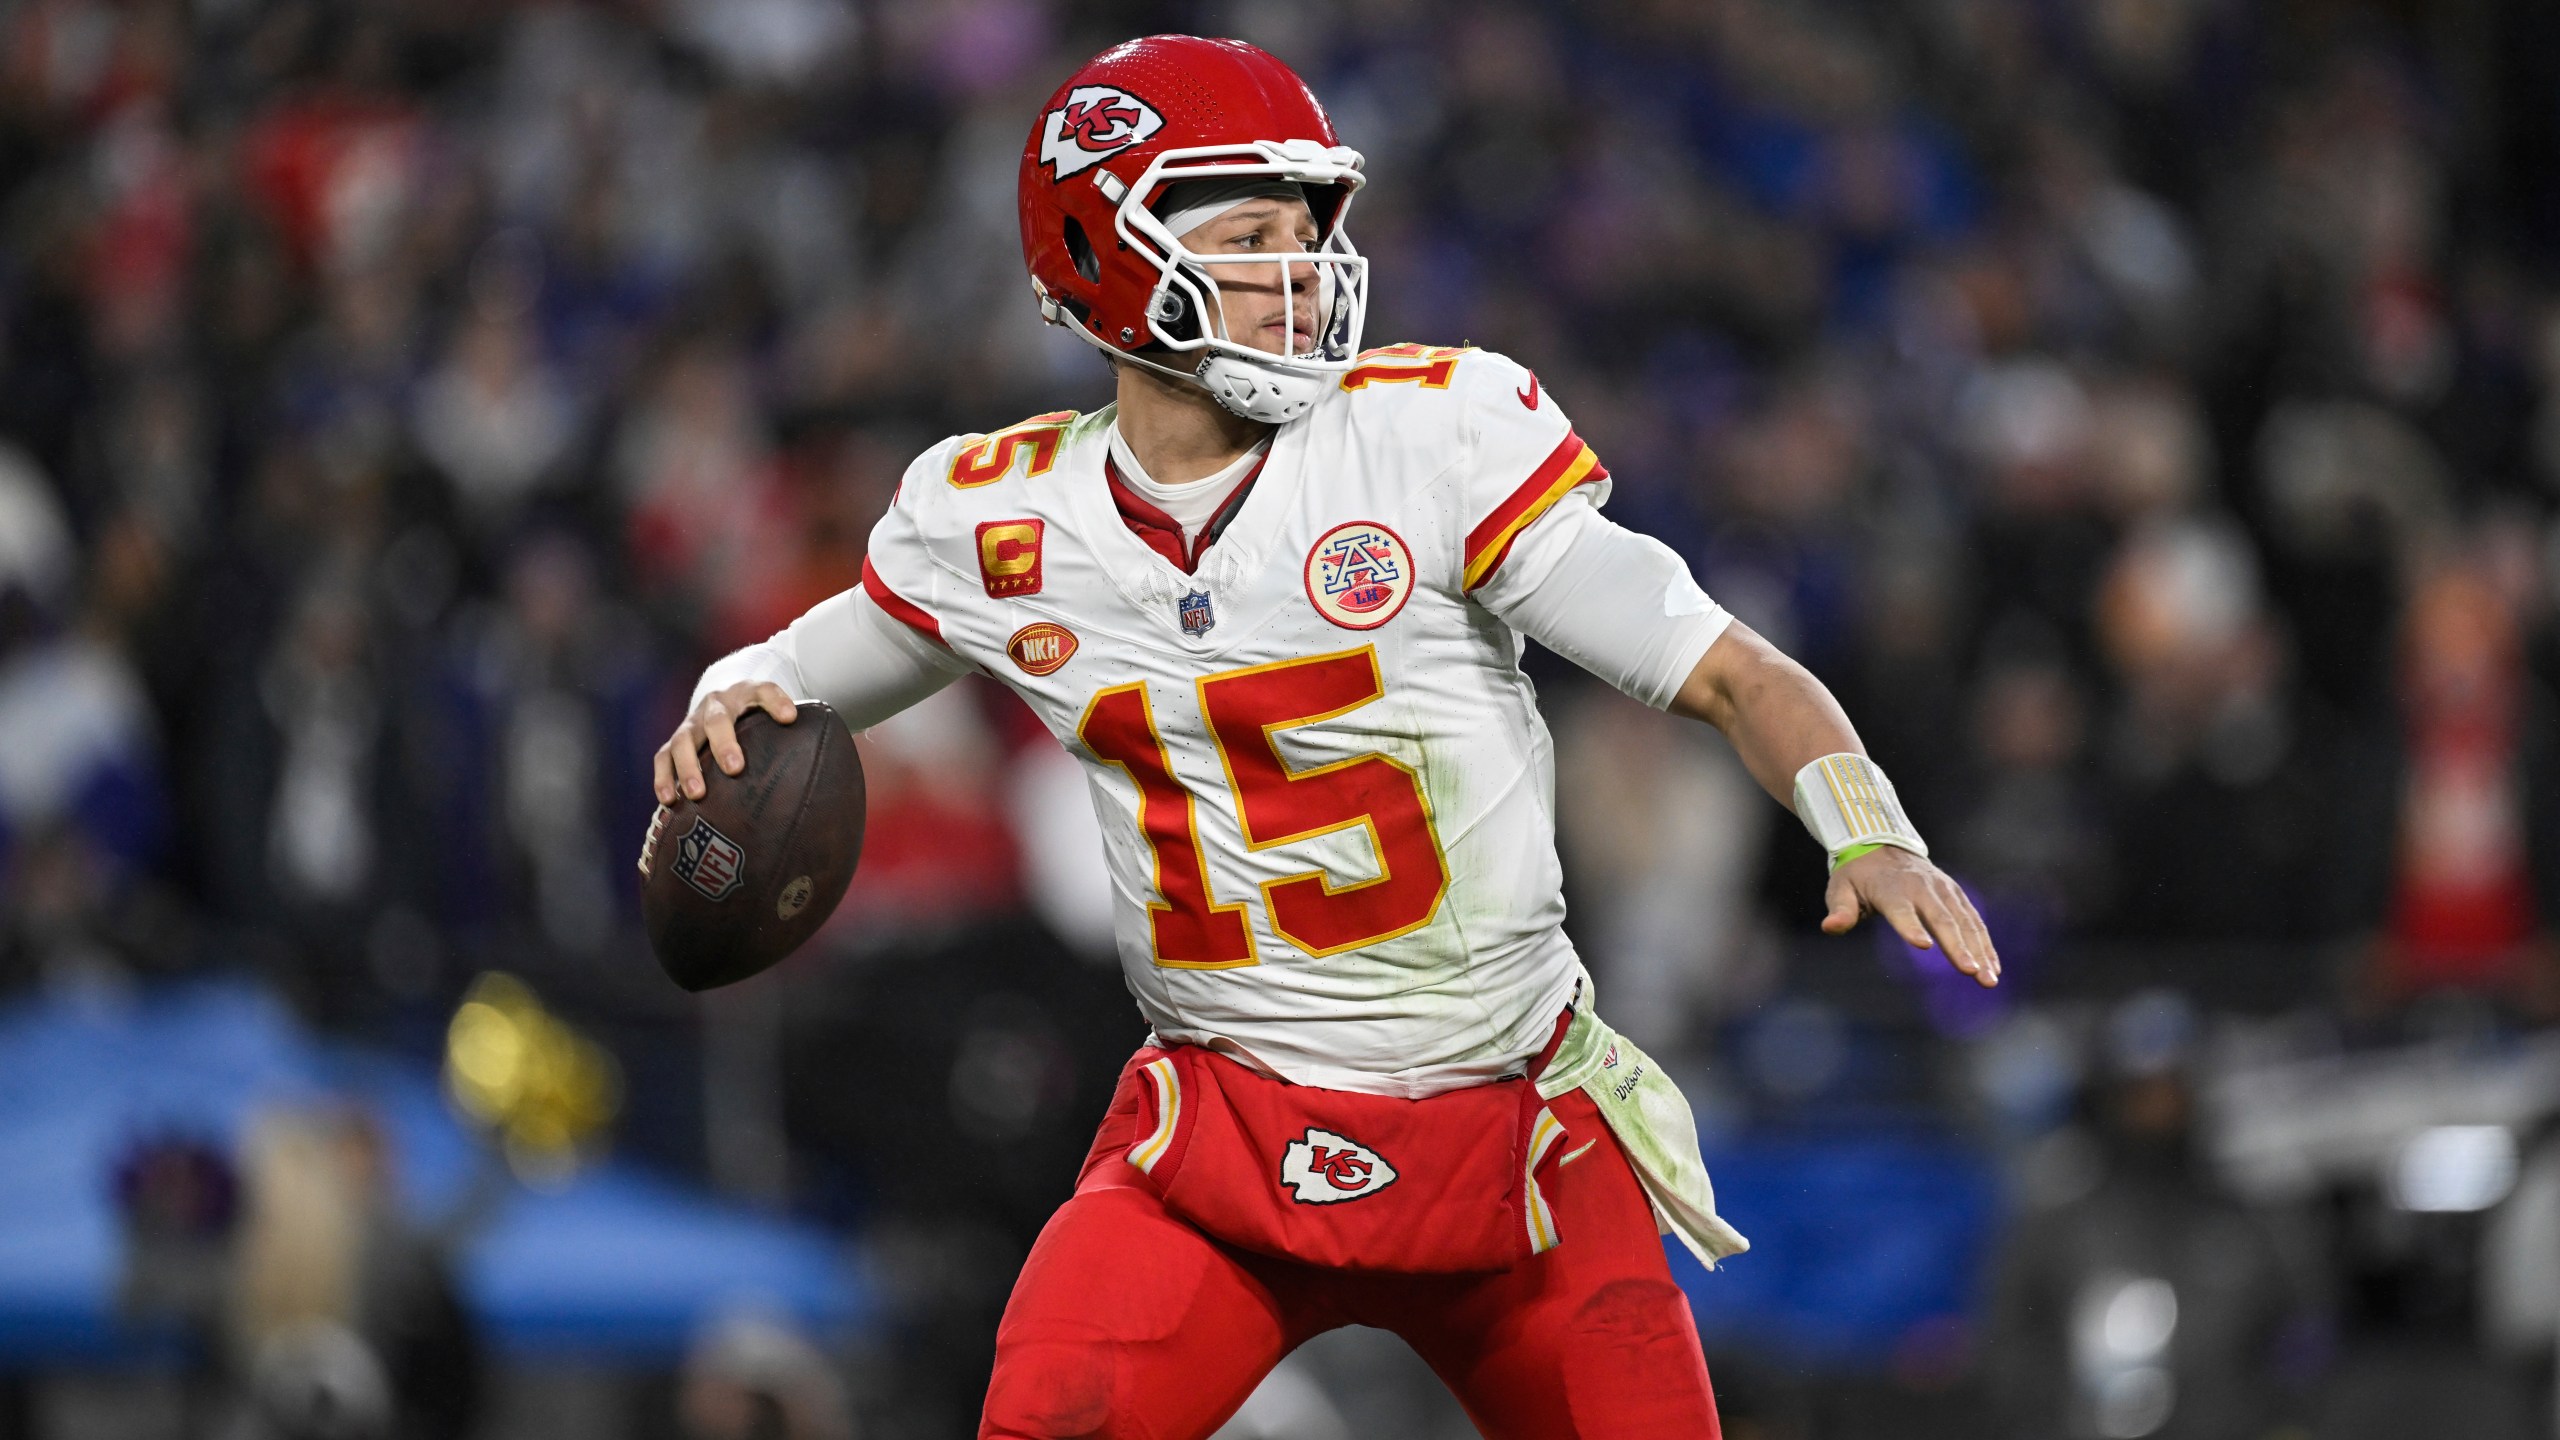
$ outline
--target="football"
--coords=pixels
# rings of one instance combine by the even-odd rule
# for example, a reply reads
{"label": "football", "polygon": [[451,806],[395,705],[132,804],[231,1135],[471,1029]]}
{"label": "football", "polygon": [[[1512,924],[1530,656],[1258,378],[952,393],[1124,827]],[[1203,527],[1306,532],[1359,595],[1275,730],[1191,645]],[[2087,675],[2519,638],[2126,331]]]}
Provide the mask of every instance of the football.
{"label": "football", "polygon": [[704,756],[705,795],[657,807],[639,855],[644,923],[659,964],[680,987],[696,992],[742,980],[763,971],[800,946],[825,923],[847,889],[859,858],[865,811],[864,780],[853,738],[830,706],[802,701],[793,724],[785,725],[758,710],[747,712],[735,729],[746,762],[742,774],[730,777]]}

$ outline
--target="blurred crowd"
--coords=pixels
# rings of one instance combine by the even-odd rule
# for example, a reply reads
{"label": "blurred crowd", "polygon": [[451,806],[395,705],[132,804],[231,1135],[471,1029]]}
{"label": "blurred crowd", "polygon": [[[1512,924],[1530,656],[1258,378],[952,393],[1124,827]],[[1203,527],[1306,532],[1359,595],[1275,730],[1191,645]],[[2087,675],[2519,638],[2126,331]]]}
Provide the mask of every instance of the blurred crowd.
{"label": "blurred crowd", "polygon": [[[1073,766],[1017,704],[973,681],[865,737],[872,810],[862,875],[822,948],[783,977],[793,997],[684,999],[648,965],[632,898],[648,761],[704,663],[848,585],[905,460],[936,437],[1109,398],[1104,366],[1030,304],[1013,216],[1015,164],[1035,107],[1078,59],[1123,36],[1168,28],[1252,38],[1303,69],[1370,170],[1349,229],[1376,269],[1370,339],[1483,344],[1532,364],[1618,477],[1609,512],[1679,548],[1715,596],[1834,685],[1942,859],[1984,902],[2023,998],[1990,1008],[1920,985],[1911,1012],[1931,1044],[1987,1046],[2043,1022],[2087,1077],[2154,1075],[2090,1004],[2171,983],[2194,1012],[2317,1010],[2339,1035],[2526,1034],[2560,1005],[2560,48],[2560,14],[2535,0],[1631,1],[1562,5],[999,0],[371,0],[0,0],[0,986],[80,994],[214,968],[262,974],[328,1026],[424,1050],[476,971],[522,973],[615,1048],[631,1086],[627,1145],[737,1192],[866,1229],[918,1355],[957,1356],[948,1387],[890,1374],[880,1432],[928,1434],[966,1400],[1003,1288],[1139,1027],[1109,967],[1100,869]],[[1557,741],[1573,927],[1621,1024],[1692,1065],[1715,1111],[1725,1034],[1843,952],[1800,943],[1819,907],[1821,857],[1715,742],[1536,659]],[[2092,1134],[2157,1137],[2184,1109],[2083,1100]],[[2036,1153],[2061,1116],[2001,1140]]]}

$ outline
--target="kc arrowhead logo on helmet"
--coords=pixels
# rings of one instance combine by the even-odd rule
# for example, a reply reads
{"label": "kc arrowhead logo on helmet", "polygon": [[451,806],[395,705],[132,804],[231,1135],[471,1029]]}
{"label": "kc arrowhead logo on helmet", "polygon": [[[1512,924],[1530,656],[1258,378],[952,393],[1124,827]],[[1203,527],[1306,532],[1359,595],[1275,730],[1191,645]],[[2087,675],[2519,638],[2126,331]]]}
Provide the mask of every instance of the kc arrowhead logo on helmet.
{"label": "kc arrowhead logo on helmet", "polygon": [[1113,85],[1084,85],[1069,90],[1065,104],[1046,113],[1039,154],[1041,162],[1049,166],[1054,179],[1063,180],[1154,135],[1165,124],[1162,115],[1145,101]]}

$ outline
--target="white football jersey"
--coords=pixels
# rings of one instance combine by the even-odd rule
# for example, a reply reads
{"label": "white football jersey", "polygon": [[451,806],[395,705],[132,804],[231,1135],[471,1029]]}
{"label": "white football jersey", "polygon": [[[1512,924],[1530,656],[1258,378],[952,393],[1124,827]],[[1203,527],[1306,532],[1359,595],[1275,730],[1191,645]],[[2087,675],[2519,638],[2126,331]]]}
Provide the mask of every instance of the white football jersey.
{"label": "white football jersey", "polygon": [[871,539],[864,585],[877,603],[1016,690],[1085,766],[1108,849],[1126,980],[1159,1038],[1227,1048],[1299,1083],[1418,1097],[1512,1072],[1543,1044],[1582,972],[1566,935],[1554,838],[1552,751],[1512,628],[1471,598],[1526,528],[1580,485],[1604,498],[1608,475],[1527,369],[1491,352],[1396,345],[1368,353],[1307,416],[1278,428],[1264,464],[1191,574],[1125,524],[1105,472],[1112,412],[1046,414],[992,434],[952,437],[916,460]]}

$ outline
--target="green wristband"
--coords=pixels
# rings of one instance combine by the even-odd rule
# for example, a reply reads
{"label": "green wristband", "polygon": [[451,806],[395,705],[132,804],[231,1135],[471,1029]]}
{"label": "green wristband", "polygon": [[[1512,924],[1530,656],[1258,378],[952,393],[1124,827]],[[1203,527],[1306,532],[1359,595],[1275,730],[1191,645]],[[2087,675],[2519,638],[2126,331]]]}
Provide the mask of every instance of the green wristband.
{"label": "green wristband", "polygon": [[1885,842],[1870,842],[1848,845],[1832,856],[1830,862],[1830,870],[1835,872],[1843,865],[1881,848],[1885,848]]}

